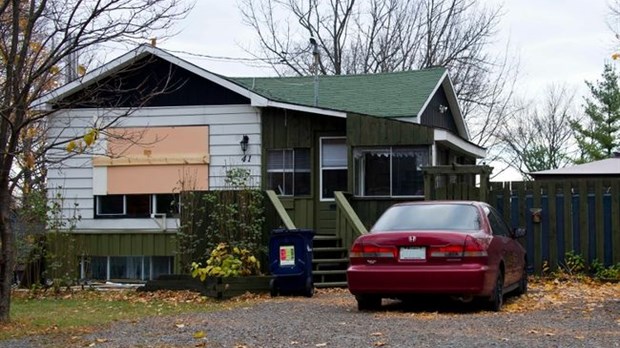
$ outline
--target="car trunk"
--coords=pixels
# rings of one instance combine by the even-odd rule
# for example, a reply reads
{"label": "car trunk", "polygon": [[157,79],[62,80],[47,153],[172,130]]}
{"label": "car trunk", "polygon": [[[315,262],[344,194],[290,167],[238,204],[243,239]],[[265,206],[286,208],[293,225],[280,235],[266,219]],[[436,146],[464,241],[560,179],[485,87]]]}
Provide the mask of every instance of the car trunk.
{"label": "car trunk", "polygon": [[[352,249],[352,264],[361,261],[367,265],[399,265],[408,266],[430,264],[440,264],[479,261],[481,257],[486,257],[486,250],[489,240],[483,232],[427,231],[413,231],[411,232],[375,232],[358,239]],[[356,253],[356,249],[361,252]]]}

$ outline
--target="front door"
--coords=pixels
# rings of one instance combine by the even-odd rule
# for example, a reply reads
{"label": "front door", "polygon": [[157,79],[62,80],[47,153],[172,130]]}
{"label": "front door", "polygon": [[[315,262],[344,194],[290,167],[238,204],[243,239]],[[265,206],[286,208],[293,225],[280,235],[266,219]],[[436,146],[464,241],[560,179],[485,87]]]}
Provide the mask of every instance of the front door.
{"label": "front door", "polygon": [[318,177],[315,195],[316,199],[315,218],[315,228],[317,234],[336,234],[336,204],[334,200],[334,191],[347,191],[347,164],[347,154],[346,137],[325,136],[318,138]]}

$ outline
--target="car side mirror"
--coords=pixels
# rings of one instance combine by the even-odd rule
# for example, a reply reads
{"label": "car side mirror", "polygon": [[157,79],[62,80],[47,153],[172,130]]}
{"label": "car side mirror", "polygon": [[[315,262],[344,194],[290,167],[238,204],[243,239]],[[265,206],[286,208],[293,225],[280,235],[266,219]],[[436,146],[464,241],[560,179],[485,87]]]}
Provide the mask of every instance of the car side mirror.
{"label": "car side mirror", "polygon": [[515,228],[512,233],[512,237],[515,239],[520,238],[526,236],[526,229],[524,228]]}

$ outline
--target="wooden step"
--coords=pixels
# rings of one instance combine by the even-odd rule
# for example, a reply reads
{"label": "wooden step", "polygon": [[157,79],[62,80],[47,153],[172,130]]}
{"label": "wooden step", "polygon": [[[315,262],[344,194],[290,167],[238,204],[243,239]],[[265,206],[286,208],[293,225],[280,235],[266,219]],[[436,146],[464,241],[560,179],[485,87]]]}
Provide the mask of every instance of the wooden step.
{"label": "wooden step", "polygon": [[340,288],[347,287],[347,282],[345,281],[341,281],[343,282],[330,282],[316,283],[314,284],[315,288]]}
{"label": "wooden step", "polygon": [[311,273],[314,275],[346,275],[346,270],[344,269],[342,270],[316,270]]}
{"label": "wooden step", "polygon": [[316,235],[312,238],[315,240],[324,240],[328,241],[332,240],[333,241],[337,241],[341,240],[341,238],[337,236],[333,235]]}
{"label": "wooden step", "polygon": [[347,252],[348,250],[347,248],[341,247],[317,247],[313,248],[314,253],[315,252]]}
{"label": "wooden step", "polygon": [[333,258],[331,259],[313,259],[312,262],[315,263],[319,264],[330,263],[348,263],[350,259],[346,258]]}

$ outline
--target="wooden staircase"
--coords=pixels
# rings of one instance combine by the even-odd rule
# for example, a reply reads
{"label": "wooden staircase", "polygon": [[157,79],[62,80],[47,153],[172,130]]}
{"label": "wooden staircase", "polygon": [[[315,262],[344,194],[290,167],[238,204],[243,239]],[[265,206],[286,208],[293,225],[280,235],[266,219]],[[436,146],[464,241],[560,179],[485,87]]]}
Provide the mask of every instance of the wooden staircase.
{"label": "wooden staircase", "polygon": [[315,288],[342,287],[347,287],[346,274],[346,270],[348,266],[348,249],[343,246],[342,238],[332,235],[315,235],[313,241],[313,277]]}

